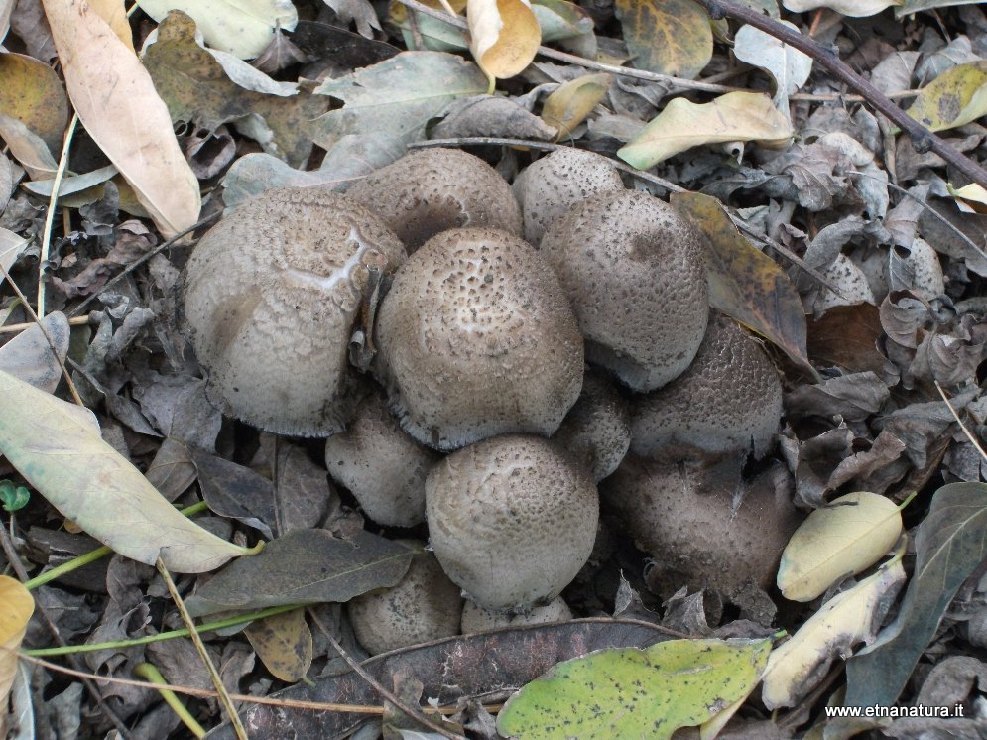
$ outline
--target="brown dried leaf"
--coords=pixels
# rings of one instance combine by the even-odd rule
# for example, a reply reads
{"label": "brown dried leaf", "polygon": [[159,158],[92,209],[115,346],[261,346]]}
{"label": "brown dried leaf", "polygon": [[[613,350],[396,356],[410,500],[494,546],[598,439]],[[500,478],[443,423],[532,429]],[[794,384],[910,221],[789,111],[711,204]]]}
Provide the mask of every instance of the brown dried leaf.
{"label": "brown dried leaf", "polygon": [[0,89],[0,114],[7,115],[19,120],[30,130],[41,137],[52,151],[58,151],[61,146],[63,133],[68,119],[68,102],[60,78],[50,66],[33,58],[13,53],[0,54],[0,78],[4,82]]}
{"label": "brown dried leaf", "polygon": [[512,77],[520,73],[534,59],[541,42],[541,28],[528,0],[467,0],[467,19],[470,35],[470,50],[477,63],[488,77],[500,79]]}
{"label": "brown dried leaf", "polygon": [[300,680],[306,676],[311,665],[313,654],[313,644],[312,635],[306,620],[304,607],[253,622],[244,629],[244,634],[270,673],[281,680],[292,682]]}
{"label": "brown dried leaf", "polygon": [[817,319],[809,319],[807,330],[807,349],[809,357],[818,364],[839,366],[851,372],[871,371],[879,374],[884,369],[885,357],[877,350],[877,342],[883,333],[878,308],[869,304],[860,304],[855,306],[833,308]]}

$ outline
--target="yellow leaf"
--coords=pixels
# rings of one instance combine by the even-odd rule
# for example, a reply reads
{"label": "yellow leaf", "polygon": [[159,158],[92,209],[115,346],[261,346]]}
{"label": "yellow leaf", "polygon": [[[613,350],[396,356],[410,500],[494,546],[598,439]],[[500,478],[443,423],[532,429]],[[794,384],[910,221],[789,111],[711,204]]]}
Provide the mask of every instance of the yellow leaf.
{"label": "yellow leaf", "polygon": [[214,569],[231,558],[253,552],[221,539],[192,523],[167,501],[128,460],[102,439],[91,413],[42,391],[0,370],[0,452],[60,512],[77,523],[84,531],[122,555],[153,565],[160,556],[169,569],[176,572],[200,572]]}
{"label": "yellow leaf", "polygon": [[28,129],[42,138],[52,152],[61,148],[63,134],[68,118],[68,102],[59,76],[50,66],[33,58],[13,53],[0,53],[0,79],[4,80],[0,88],[0,114],[10,116],[22,122]]}
{"label": "yellow leaf", "polygon": [[534,59],[541,42],[541,29],[528,0],[467,0],[467,20],[470,33],[470,50],[480,68],[491,78],[509,78],[521,72]]}
{"label": "yellow leaf", "polygon": [[696,77],[712,57],[713,41],[709,18],[699,5],[689,0],[615,0],[616,14],[622,25],[623,35],[635,67],[652,71],[691,79]]}
{"label": "yellow leaf", "polygon": [[110,27],[123,44],[131,51],[136,53],[133,44],[133,35],[127,15],[123,0],[88,0],[91,7]]}
{"label": "yellow leaf", "polygon": [[605,95],[612,79],[611,75],[604,73],[583,75],[560,85],[546,100],[542,114],[543,120],[549,125],[557,129],[556,141],[562,139],[570,135],[573,129],[583,122]]}
{"label": "yellow leaf", "polygon": [[639,169],[644,170],[689,148],[706,144],[742,141],[755,141],[766,147],[781,148],[788,146],[794,134],[791,122],[773,104],[766,94],[740,91],[724,94],[705,104],[697,104],[680,97],[672,100],[658,116],[648,123],[636,138],[617,152],[618,157]]}
{"label": "yellow leaf", "polygon": [[795,533],[783,553],[777,579],[778,585],[785,597],[794,601],[809,601],[817,597],[844,575],[860,573],[886,555],[899,539],[903,526],[900,512],[897,505],[887,497],[867,492],[856,492],[834,499],[829,507],[817,509],[810,514]]}
{"label": "yellow leaf", "polygon": [[976,184],[970,184],[959,188],[955,188],[951,185],[947,185],[948,192],[954,197],[959,208],[964,212],[987,213],[987,190],[982,185]]}
{"label": "yellow leaf", "polygon": [[956,65],[948,69],[925,86],[918,97],[907,111],[910,116],[934,132],[961,126],[987,114],[987,60]]}
{"label": "yellow leaf", "polygon": [[26,632],[27,626],[35,607],[35,603],[29,591],[17,580],[8,576],[0,575],[0,709],[7,707],[7,699],[15,674],[18,660],[17,653]]}
{"label": "yellow leaf", "polygon": [[42,0],[62,64],[69,96],[83,125],[97,145],[133,187],[142,205],[148,210],[162,234],[168,238],[193,225],[197,220],[200,207],[198,184],[187,163],[176,139],[168,109],[157,93],[149,75],[132,51],[120,41],[106,22],[96,14],[86,0]]}
{"label": "yellow leaf", "polygon": [[294,610],[253,622],[244,630],[244,634],[270,673],[281,680],[295,683],[306,676],[311,665],[313,654],[313,645],[312,636],[305,617],[305,607]]}

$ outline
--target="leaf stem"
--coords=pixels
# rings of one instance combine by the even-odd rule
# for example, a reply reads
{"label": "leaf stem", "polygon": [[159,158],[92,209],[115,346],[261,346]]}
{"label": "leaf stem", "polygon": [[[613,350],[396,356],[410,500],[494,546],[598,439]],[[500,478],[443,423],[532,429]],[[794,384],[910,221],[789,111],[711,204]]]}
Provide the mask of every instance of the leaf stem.
{"label": "leaf stem", "polygon": [[189,730],[197,738],[204,738],[207,731],[199,724],[174,692],[163,685],[168,683],[165,678],[155,666],[149,663],[140,663],[133,669],[133,674],[150,682],[161,686],[158,690],[163,698]]}

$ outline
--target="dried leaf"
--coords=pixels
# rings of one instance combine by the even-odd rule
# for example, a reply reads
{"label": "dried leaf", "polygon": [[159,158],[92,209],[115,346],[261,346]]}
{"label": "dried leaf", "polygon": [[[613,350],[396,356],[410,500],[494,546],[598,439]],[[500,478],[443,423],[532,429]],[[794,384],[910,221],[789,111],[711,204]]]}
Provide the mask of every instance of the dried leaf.
{"label": "dried leaf", "polygon": [[847,17],[866,17],[878,14],[888,7],[901,5],[907,0],[781,0],[784,7],[793,12],[804,12],[814,10],[818,8],[827,8]]}
{"label": "dried leaf", "polygon": [[913,118],[934,132],[940,131],[961,126],[987,114],[987,60],[956,65],[948,69],[925,86],[907,112]]}
{"label": "dried leaf", "polygon": [[772,652],[762,679],[762,700],[769,709],[785,706],[794,706],[825,676],[828,667],[835,657],[847,654],[852,646],[860,642],[872,642],[883,617],[906,577],[901,560],[903,549],[875,573],[852,588],[842,592],[825,602],[819,610],[803,624],[791,639]]}
{"label": "dried leaf", "polygon": [[698,5],[688,0],[616,0],[614,7],[623,29],[623,36],[636,67],[650,71],[692,79],[696,77],[712,57],[712,33],[708,16]]}
{"label": "dried leaf", "polygon": [[7,115],[19,120],[29,129],[43,139],[51,151],[58,151],[61,147],[64,130],[68,120],[68,102],[59,76],[49,65],[30,57],[12,53],[2,53],[0,57],[0,77],[4,83],[0,88],[0,114]]}
{"label": "dried leaf", "polygon": [[435,139],[483,136],[548,141],[554,138],[556,129],[512,99],[500,96],[483,95],[454,101],[449,107],[445,118],[432,128],[431,138]]}
{"label": "dried leaf", "polygon": [[867,492],[856,492],[834,499],[827,508],[813,510],[793,536],[783,553],[776,583],[786,598],[796,601],[809,601],[822,594],[843,576],[862,572],[887,554],[900,537],[903,527],[899,507],[887,497]]}
{"label": "dried leaf", "polygon": [[166,239],[196,223],[200,207],[198,183],[187,164],[176,139],[168,110],[156,91],[150,76],[135,55],[117,37],[105,21],[95,14],[85,0],[43,0],[63,67],[69,97],[80,119],[93,140],[133,187],[141,203],[150,213]]}
{"label": "dried leaf", "polygon": [[488,77],[501,79],[515,76],[532,62],[541,43],[541,28],[528,0],[468,0],[466,13],[470,37],[470,50],[477,63]]}
{"label": "dried leaf", "polygon": [[895,17],[900,18],[905,15],[914,14],[924,10],[946,7],[957,6],[971,4],[980,4],[983,0],[904,0],[903,4],[895,9]]}
{"label": "dried leaf", "polygon": [[697,725],[707,721],[724,707],[747,696],[759,680],[771,651],[771,640],[670,640],[644,650],[628,649],[602,651],[556,665],[547,675],[528,684],[510,698],[498,715],[497,728],[502,735],[521,737],[633,737],[670,738],[678,728]]}
{"label": "dried leaf", "polygon": [[368,39],[374,38],[373,29],[381,30],[381,25],[373,6],[368,0],[323,0],[335,12],[339,20],[344,24],[355,23],[359,34]]}
{"label": "dried leaf", "polygon": [[194,450],[191,454],[197,472],[202,495],[210,510],[221,516],[234,519],[261,532],[268,540],[274,537],[273,529],[275,521],[274,498],[274,487],[271,481],[251,469],[200,450]]}
{"label": "dried leaf", "polygon": [[790,393],[786,395],[785,406],[787,413],[794,418],[804,418],[815,415],[829,420],[838,415],[846,421],[863,421],[880,410],[891,395],[886,384],[873,372],[866,372],[837,376],[813,385],[806,384],[798,386]]}
{"label": "dried leaf", "polygon": [[846,706],[893,705],[935,633],[949,603],[964,580],[980,565],[987,551],[987,483],[954,483],[941,487],[934,495],[927,516],[919,526],[915,539],[916,549],[915,571],[896,619],[883,631],[875,643],[848,662]]}
{"label": "dried leaf", "polygon": [[975,183],[958,188],[947,185],[948,192],[956,199],[956,203],[961,211],[980,213],[982,214],[987,213],[987,188]]}
{"label": "dried leaf", "polygon": [[8,272],[30,241],[7,229],[0,228],[0,266],[3,272]]}
{"label": "dried leaf", "polygon": [[807,328],[807,349],[809,357],[820,365],[835,365],[852,372],[869,371],[879,373],[883,372],[885,358],[877,349],[877,342],[883,333],[878,308],[868,303],[855,306],[833,308],[817,319],[810,319]]}
{"label": "dried leaf", "polygon": [[0,706],[5,708],[18,663],[18,651],[26,632],[28,623],[34,611],[35,603],[30,593],[18,580],[6,575],[0,575],[0,603],[3,607],[0,611]]}
{"label": "dried leaf", "polygon": [[0,370],[0,450],[17,470],[58,510],[92,536],[122,555],[151,565],[160,556],[168,568],[176,572],[200,572],[214,569],[232,557],[251,552],[223,540],[196,526],[169,504],[135,467],[101,438],[90,412],[62,401]]}
{"label": "dried leaf", "polygon": [[[776,91],[773,99],[776,107],[784,113],[789,109],[789,96],[800,88],[808,78],[812,65],[811,58],[764,32],[749,25],[745,25],[737,31],[734,41],[734,53],[738,60],[750,63],[767,70],[776,81]],[[779,22],[798,34],[800,30],[793,24],[787,21]]]}
{"label": "dried leaf", "polygon": [[42,138],[30,130],[20,121],[13,117],[0,114],[0,136],[7,144],[12,154],[24,168],[32,179],[44,179],[54,177],[59,165],[54,159],[48,146]]}
{"label": "dried leaf", "polygon": [[304,607],[253,622],[245,628],[244,634],[270,673],[281,680],[291,682],[299,681],[306,676],[311,665],[313,649],[312,635],[307,623]]}
{"label": "dried leaf", "polygon": [[[11,374],[33,386],[49,393],[53,393],[61,380],[62,374],[60,362],[64,360],[69,344],[69,333],[70,329],[67,318],[60,312],[52,312],[41,319],[44,330],[36,323],[0,347],[0,369]],[[48,340],[49,336],[54,344],[54,350]]]}
{"label": "dried leaf", "polygon": [[799,295],[787,275],[775,262],[752,246],[733,224],[717,199],[698,193],[685,192],[672,194],[671,203],[684,211],[709,240],[708,263],[709,300],[711,306],[732,316],[778,345],[798,364],[811,369],[805,350],[805,320]]}
{"label": "dried leaf", "polygon": [[87,0],[90,6],[110,27],[123,44],[131,51],[136,53],[133,43],[133,34],[123,0]]}
{"label": "dried leaf", "polygon": [[192,17],[208,45],[216,49],[230,53],[242,59],[249,59],[260,55],[272,40],[276,28],[290,31],[294,29],[298,21],[298,13],[290,0],[141,0],[140,8],[160,23],[172,10],[178,10]]}
{"label": "dried leaf", "polygon": [[617,152],[617,156],[638,169],[644,170],[679,153],[703,144],[743,141],[754,141],[766,147],[783,148],[791,142],[794,132],[788,117],[779,111],[766,94],[747,92],[731,92],[718,97],[708,103],[696,104],[682,97],[674,98],[656,118],[649,122],[636,138]]}
{"label": "dried leaf", "polygon": [[605,73],[583,75],[560,85],[546,100],[543,108],[542,117],[547,124],[557,129],[556,141],[567,138],[578,125],[584,121],[605,96],[612,80],[612,76]]}

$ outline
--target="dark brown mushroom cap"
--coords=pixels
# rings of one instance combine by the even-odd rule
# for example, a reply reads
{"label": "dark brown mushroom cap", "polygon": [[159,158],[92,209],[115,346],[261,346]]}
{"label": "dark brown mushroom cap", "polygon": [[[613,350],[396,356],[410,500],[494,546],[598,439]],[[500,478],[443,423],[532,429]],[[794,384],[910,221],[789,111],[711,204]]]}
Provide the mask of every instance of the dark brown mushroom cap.
{"label": "dark brown mushroom cap", "polygon": [[598,519],[598,501],[596,489],[586,472],[559,453],[549,441],[533,435],[504,435],[479,442],[451,454],[433,468],[426,482],[426,503],[431,545],[445,572],[479,605],[494,610],[526,608],[553,599],[573,578],[593,551]]}
{"label": "dark brown mushroom cap", "polygon": [[378,311],[375,372],[388,391],[390,406],[408,432],[421,441],[444,451],[497,434],[522,431],[551,435],[578,396],[582,380],[582,342],[575,319],[553,271],[536,250],[517,237],[493,228],[452,229],[434,237],[412,256],[398,272]]}
{"label": "dark brown mushroom cap", "polygon": [[668,459],[745,451],[751,451],[760,458],[770,449],[779,426],[782,412],[782,388],[777,371],[759,343],[727,316],[713,311],[705,337],[690,368],[673,383],[638,400],[633,409],[631,452],[642,456]]}
{"label": "dark brown mushroom cap", "polygon": [[574,205],[547,230],[539,250],[551,261],[575,310],[586,344],[587,360],[609,370],[634,391],[645,392],[661,387],[685,371],[701,342],[707,319],[708,309],[703,236],[672,206],[646,193],[637,191],[603,193]]}
{"label": "dark brown mushroom cap", "polygon": [[395,162],[374,172],[348,189],[347,195],[359,201],[378,214],[406,245],[409,255],[433,236],[448,229],[467,226],[494,226],[520,236],[522,232],[522,221],[520,209],[509,185],[494,169],[481,159],[460,150],[439,148],[431,148],[411,152]]}
{"label": "dark brown mushroom cap", "polygon": [[346,430],[328,437],[325,448],[325,461],[330,477],[350,490],[370,519],[384,526],[410,527],[425,521],[425,482],[429,469],[441,458],[437,453],[421,444],[400,428],[398,422],[389,412],[382,392],[378,390],[364,398],[357,407],[353,418]]}
{"label": "dark brown mushroom cap", "polygon": [[573,204],[599,193],[623,190],[624,186],[617,170],[612,161],[605,157],[588,151],[565,147],[561,147],[549,155],[531,164],[520,173],[513,183],[514,193],[521,206],[524,223],[524,238],[536,247],[550,225]]}
{"label": "dark brown mushroom cap", "polygon": [[348,341],[374,270],[391,272],[407,257],[401,242],[376,216],[356,202],[324,188],[276,188],[246,202],[228,214],[200,240],[188,262],[185,274],[185,315],[198,361],[207,369],[210,388],[228,414],[266,430],[284,434],[318,435],[340,430],[355,400],[347,354]]}
{"label": "dark brown mushroom cap", "polygon": [[660,583],[665,598],[685,584],[694,589],[712,587],[728,596],[735,594],[749,581],[767,589],[774,580],[781,554],[802,518],[791,503],[790,486],[777,486],[773,476],[766,474],[749,485],[738,508],[734,511],[734,495],[737,491],[736,479],[728,476],[718,481],[713,470],[675,464],[665,464],[628,455],[615,473],[601,483],[600,492],[604,507],[616,512],[639,548],[653,557],[658,570],[653,580]]}
{"label": "dark brown mushroom cap", "polygon": [[347,607],[357,640],[372,655],[459,634],[463,600],[459,589],[445,574],[432,554],[425,551],[419,543],[402,542],[418,550],[405,577],[394,587],[357,596],[347,603]]}

